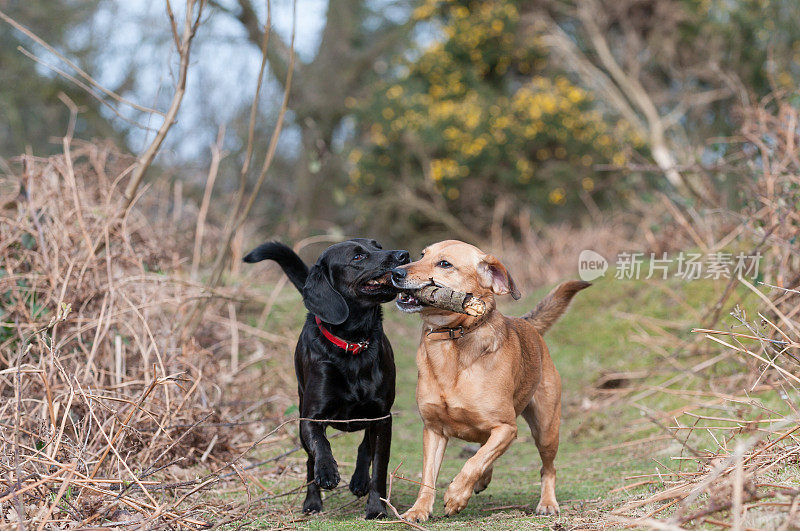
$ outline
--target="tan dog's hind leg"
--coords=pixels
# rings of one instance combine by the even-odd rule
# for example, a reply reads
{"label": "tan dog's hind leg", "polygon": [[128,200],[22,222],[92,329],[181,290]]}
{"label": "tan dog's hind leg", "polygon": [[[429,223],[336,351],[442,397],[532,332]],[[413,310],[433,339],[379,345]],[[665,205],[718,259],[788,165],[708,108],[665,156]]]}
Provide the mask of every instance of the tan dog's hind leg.
{"label": "tan dog's hind leg", "polygon": [[497,458],[504,453],[516,437],[517,431],[516,425],[504,424],[492,429],[489,438],[473,457],[467,460],[462,469],[449,486],[444,497],[446,515],[451,516],[464,509],[473,492],[476,482],[490,469]]}
{"label": "tan dog's hind leg", "polygon": [[432,512],[435,496],[435,487],[448,439],[442,434],[426,428],[423,432],[423,476],[417,499],[412,507],[401,516],[408,521],[423,522],[429,519]]}
{"label": "tan dog's hind leg", "polygon": [[542,461],[541,476],[541,496],[536,511],[536,515],[558,515],[560,511],[555,494],[556,471],[554,461],[558,450],[561,401],[561,387],[560,378],[553,368],[554,379],[552,376],[545,381],[544,377],[531,402],[522,412],[523,417],[529,425]]}

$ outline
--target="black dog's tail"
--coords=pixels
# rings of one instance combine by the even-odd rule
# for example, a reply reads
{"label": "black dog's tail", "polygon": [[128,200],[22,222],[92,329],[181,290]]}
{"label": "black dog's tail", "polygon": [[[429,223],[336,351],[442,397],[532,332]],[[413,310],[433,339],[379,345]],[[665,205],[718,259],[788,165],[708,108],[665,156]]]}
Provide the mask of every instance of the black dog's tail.
{"label": "black dog's tail", "polygon": [[242,261],[249,263],[253,263],[268,259],[272,260],[278,263],[294,286],[302,293],[309,271],[307,266],[302,260],[290,247],[278,242],[268,242],[259,246],[245,256]]}

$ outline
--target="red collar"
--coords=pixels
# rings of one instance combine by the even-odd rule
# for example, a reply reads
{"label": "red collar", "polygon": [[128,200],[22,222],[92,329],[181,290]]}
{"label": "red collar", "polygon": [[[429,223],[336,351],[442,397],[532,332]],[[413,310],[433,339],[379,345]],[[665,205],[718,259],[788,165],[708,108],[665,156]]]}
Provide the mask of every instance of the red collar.
{"label": "red collar", "polygon": [[332,333],[322,326],[321,319],[315,315],[315,319],[317,326],[326,339],[338,347],[345,350],[346,352],[350,352],[354,355],[359,354],[369,346],[369,341],[364,341],[356,343],[351,343],[340,338],[332,334]]}

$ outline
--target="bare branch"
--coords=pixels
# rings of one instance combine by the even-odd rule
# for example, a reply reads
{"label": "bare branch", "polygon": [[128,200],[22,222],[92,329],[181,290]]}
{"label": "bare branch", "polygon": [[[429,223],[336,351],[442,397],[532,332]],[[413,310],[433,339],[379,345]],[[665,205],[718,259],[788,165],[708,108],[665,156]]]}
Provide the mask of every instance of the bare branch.
{"label": "bare branch", "polygon": [[[235,16],[244,27],[247,32],[248,38],[252,43],[260,46],[265,37],[265,33],[271,31],[269,19],[267,25],[267,30],[263,29],[258,20],[258,16],[251,0],[236,0],[240,8],[238,13],[233,13],[229,10],[225,10]],[[266,55],[273,73],[280,83],[284,83],[288,75],[289,63],[294,52],[291,46],[287,45],[277,34],[271,37],[273,42],[271,47],[266,48]],[[300,72],[295,63],[295,74],[299,76]],[[214,1],[214,5],[224,10],[218,3]]]}
{"label": "bare branch", "polygon": [[663,118],[664,125],[668,129],[678,123],[692,107],[699,107],[708,105],[716,101],[730,97],[734,92],[728,87],[713,89],[698,93],[686,95],[678,104],[678,105]]}
{"label": "bare branch", "polygon": [[[273,161],[288,105],[295,64],[295,57],[294,46],[296,31],[296,0],[293,3],[293,22],[290,46],[291,52],[282,103],[269,145],[258,177],[246,204],[243,205],[246,182],[246,166],[242,171],[236,203],[229,218],[222,244],[219,248],[216,256],[208,286],[213,287],[217,286],[221,279],[228,256],[228,250],[235,235],[246,219],[266,178],[269,169]],[[184,322],[182,336],[187,337],[192,334],[198,323],[198,319],[209,300],[205,299],[200,301]],[[261,75],[251,111],[251,133],[261,82]],[[267,38],[264,38],[262,52],[266,51]],[[262,76],[265,63],[262,58]],[[249,166],[249,160],[244,163]]]}
{"label": "bare branch", "polygon": [[[183,33],[178,51],[180,58],[179,72],[175,90],[170,106],[165,116],[164,120],[155,137],[143,154],[138,159],[136,168],[125,191],[126,204],[123,210],[127,211],[133,202],[138,188],[146,172],[159,150],[164,139],[174,123],[185,93],[190,57],[191,45],[199,25],[205,0],[200,0],[196,17],[192,22],[192,15],[194,11],[196,0],[187,0],[186,9],[186,15]],[[174,20],[174,15],[168,2],[167,11],[170,20]]]}
{"label": "bare branch", "polygon": [[645,89],[637,79],[627,75],[619,65],[613,55],[606,39],[594,19],[592,12],[600,8],[595,2],[591,2],[591,9],[585,4],[580,4],[577,13],[603,66],[626,95],[644,116],[651,129],[655,127],[664,129],[658,110]]}
{"label": "bare branch", "polygon": [[102,98],[98,92],[90,86],[66,72],[53,65],[49,64],[21,46],[16,48],[25,56],[55,72],[87,92],[90,96],[94,97],[97,101],[109,109],[118,117],[124,121],[136,127],[149,131],[156,131],[155,129],[148,127],[128,118],[123,115],[112,105]]}
{"label": "bare branch", "polygon": [[171,5],[170,0],[166,0],[166,6],[174,43],[177,49],[180,47],[180,40],[178,35],[177,26],[173,11]]}
{"label": "bare branch", "polygon": [[240,194],[244,193],[245,180],[250,166],[254,145],[254,141],[255,123],[260,100],[260,95],[263,83],[263,76],[268,58],[268,54],[269,42],[271,34],[271,2],[267,0],[267,19],[262,36],[261,49],[262,59],[260,65],[257,85],[250,112],[248,128],[248,136],[245,159],[240,172]]}
{"label": "bare branch", "polygon": [[546,13],[536,12],[531,14],[531,18],[545,26],[546,32],[543,38],[544,42],[555,53],[563,59],[561,63],[575,72],[590,86],[599,93],[604,95],[604,99],[627,121],[643,136],[647,135],[646,127],[635,111],[622,93],[606,73],[595,66],[583,53],[564,30]]}
{"label": "bare branch", "polygon": [[[665,124],[648,92],[637,79],[625,73],[614,57],[606,39],[595,21],[593,13],[598,12],[599,6],[594,2],[579,4],[576,14],[588,36],[594,50],[607,74],[590,62],[557,23],[549,17],[548,32],[548,44],[569,57],[565,64],[578,71],[587,82],[598,86],[618,112],[649,140],[651,153],[653,159],[673,186],[679,189],[687,189],[687,183],[677,169],[677,162],[665,139]],[[639,117],[639,113],[645,118],[643,122]]]}
{"label": "bare branch", "polygon": [[190,277],[193,281],[197,279],[201,252],[205,228],[205,222],[209,207],[213,189],[218,173],[220,163],[224,155],[222,151],[225,134],[225,126],[220,126],[216,143],[211,146],[211,162],[203,196],[198,214],[191,268]]}
{"label": "bare branch", "polygon": [[102,86],[91,76],[62,54],[43,40],[30,30],[13,19],[0,10],[0,19],[1,19],[16,29],[21,32],[64,62],[73,69],[90,84],[110,97],[137,110],[148,113],[156,114],[164,116],[161,112],[137,104],[126,99]]}

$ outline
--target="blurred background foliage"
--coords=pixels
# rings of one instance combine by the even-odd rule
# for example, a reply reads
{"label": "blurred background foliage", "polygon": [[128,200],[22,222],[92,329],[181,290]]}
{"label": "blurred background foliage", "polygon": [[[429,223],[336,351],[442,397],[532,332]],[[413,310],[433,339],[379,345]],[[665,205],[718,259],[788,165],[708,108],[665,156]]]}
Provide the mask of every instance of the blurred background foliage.
{"label": "blurred background foliage", "polygon": [[[644,141],[626,121],[607,116],[592,94],[569,79],[566,71],[550,59],[541,38],[523,30],[519,8],[515,2],[449,2],[427,1],[414,10],[414,19],[436,23],[442,36],[395,66],[396,78],[382,79],[376,85],[371,99],[359,106],[352,102],[358,112],[359,146],[349,153],[351,165],[349,193],[356,196],[361,191],[388,198],[391,191],[426,198],[433,204],[441,196],[440,207],[465,214],[465,219],[491,219],[491,211],[500,196],[513,197],[515,202],[536,205],[540,212],[556,216],[555,209],[572,210],[581,207],[578,192],[613,192],[611,172],[596,173],[592,166],[600,162],[624,167],[634,150],[644,147]],[[392,219],[399,217],[408,206],[388,200],[386,214]],[[418,213],[435,221],[440,210],[419,201]]]}
{"label": "blurred background foliage", "polygon": [[[492,226],[525,210],[535,223],[562,222],[581,226],[605,211],[665,190],[690,203],[719,204],[732,198],[734,186],[718,168],[730,148],[719,139],[734,134],[740,123],[741,109],[776,91],[793,91],[800,72],[800,4],[794,0],[406,0],[398,3],[379,0],[298,0],[297,59],[289,101],[288,124],[279,144],[278,158],[256,208],[263,234],[291,238],[321,232],[369,233],[396,242],[409,242],[422,233],[426,242],[444,234],[474,240],[486,237]],[[218,190],[235,190],[246,144],[247,122],[267,14],[266,3],[255,0],[211,0],[206,7],[185,104],[159,161],[161,172],[185,183],[184,193],[202,195],[209,148],[220,125],[227,125]],[[143,2],[140,8],[118,0],[0,0],[0,7],[120,95],[144,105],[161,104],[176,69],[162,3]],[[3,24],[0,39],[0,157],[11,158],[27,150],[43,155],[61,149],[53,140],[65,133],[69,112],[58,96],[63,92],[81,108],[76,135],[81,138],[112,137],[137,153],[148,136],[146,115],[104,99],[104,104],[16,50],[20,44],[50,63],[59,63],[19,32]],[[264,152],[288,74],[292,2],[277,0],[270,5],[273,25],[267,57],[271,80],[262,95],[257,128],[256,156]]]}
{"label": "blurred background foliage", "polygon": [[[83,138],[101,137],[112,138],[120,136],[101,113],[100,104],[84,91],[68,80],[52,75],[20,52],[19,47],[34,51],[29,40],[0,21],[0,95],[0,156],[7,157],[24,153],[29,146],[36,155],[50,154],[60,151],[60,138],[66,131],[70,113],[57,96],[62,92],[80,106],[81,112],[75,126],[76,134]],[[66,2],[54,2],[46,0],[16,0],[8,2],[0,2],[0,6],[46,41],[77,61],[84,62],[92,52],[91,47],[80,46],[69,38],[70,32],[83,23],[98,9],[99,0],[74,0]]]}

